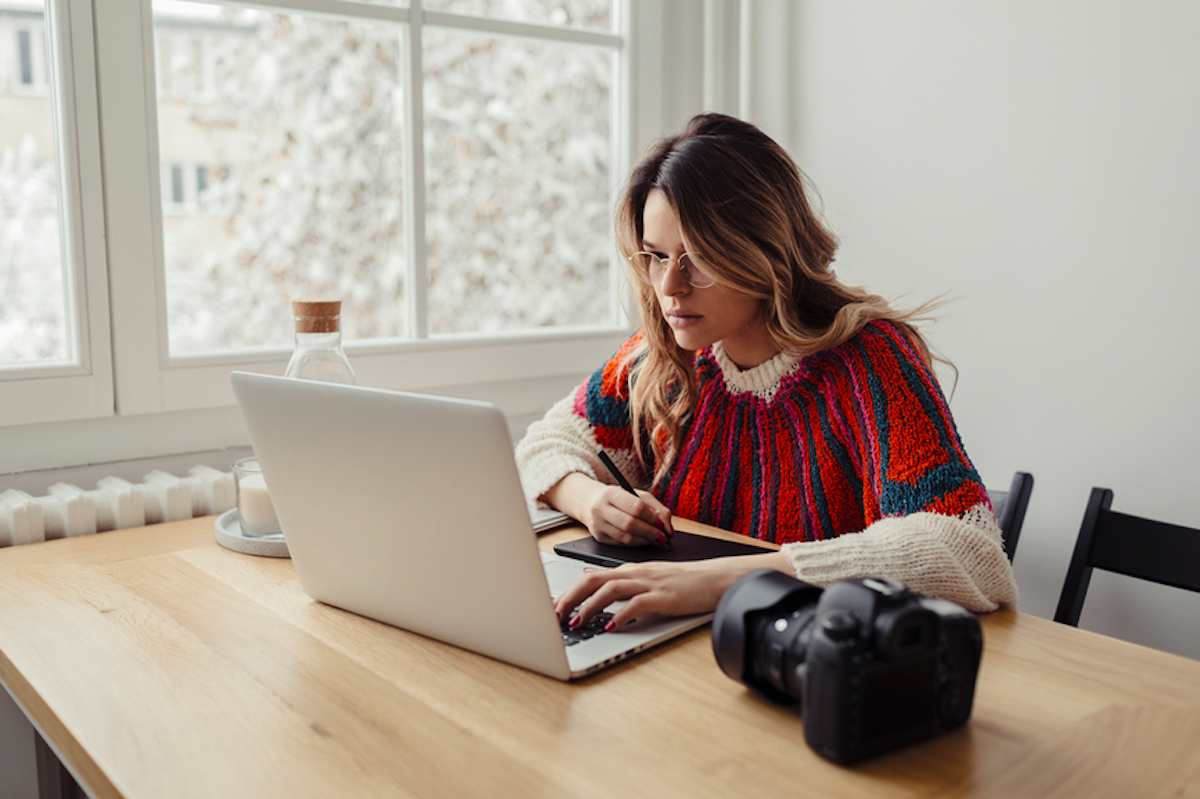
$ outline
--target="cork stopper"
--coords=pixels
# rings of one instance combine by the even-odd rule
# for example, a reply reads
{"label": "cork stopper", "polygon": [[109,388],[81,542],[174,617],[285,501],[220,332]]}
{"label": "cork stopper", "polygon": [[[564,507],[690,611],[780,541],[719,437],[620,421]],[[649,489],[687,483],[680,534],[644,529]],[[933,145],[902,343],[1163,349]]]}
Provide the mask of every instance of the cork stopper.
{"label": "cork stopper", "polygon": [[341,300],[294,300],[292,304],[296,333],[323,333],[338,332],[340,328],[340,322]]}

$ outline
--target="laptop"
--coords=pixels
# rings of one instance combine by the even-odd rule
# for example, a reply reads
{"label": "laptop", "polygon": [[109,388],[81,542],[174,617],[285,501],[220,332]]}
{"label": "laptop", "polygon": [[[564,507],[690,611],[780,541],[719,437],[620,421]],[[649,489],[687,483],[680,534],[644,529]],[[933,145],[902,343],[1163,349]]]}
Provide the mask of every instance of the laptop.
{"label": "laptop", "polygon": [[[314,600],[563,680],[583,677],[710,621],[712,613],[677,618],[651,615],[606,634],[598,624],[582,631],[565,631],[554,614],[552,602],[582,576],[586,563],[540,552],[519,480],[506,421],[500,410],[488,403],[239,372],[232,373],[232,383],[256,455],[261,464],[302,587]],[[613,613],[624,603],[613,603],[605,612]]]}

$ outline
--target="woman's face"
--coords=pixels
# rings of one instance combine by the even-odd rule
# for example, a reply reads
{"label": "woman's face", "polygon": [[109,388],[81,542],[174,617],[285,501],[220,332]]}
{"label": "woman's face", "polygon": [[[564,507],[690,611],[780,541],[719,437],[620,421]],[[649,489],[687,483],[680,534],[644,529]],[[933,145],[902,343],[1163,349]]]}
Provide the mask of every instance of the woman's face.
{"label": "woman's face", "polygon": [[733,359],[757,360],[756,354],[749,352],[745,344],[752,341],[758,342],[766,332],[759,301],[718,283],[706,288],[697,288],[691,285],[678,268],[678,257],[688,249],[683,239],[678,217],[662,189],[654,188],[649,193],[644,207],[642,248],[660,257],[672,257],[671,265],[654,289],[660,306],[679,346],[685,350],[694,351],[723,340],[727,350]]}

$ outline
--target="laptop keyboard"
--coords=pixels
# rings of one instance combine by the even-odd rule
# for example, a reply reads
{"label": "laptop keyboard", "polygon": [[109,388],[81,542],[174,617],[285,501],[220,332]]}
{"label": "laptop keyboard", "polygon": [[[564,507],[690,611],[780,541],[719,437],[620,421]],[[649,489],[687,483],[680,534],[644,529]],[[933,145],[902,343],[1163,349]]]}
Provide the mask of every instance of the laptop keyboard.
{"label": "laptop keyboard", "polygon": [[567,613],[567,617],[561,624],[561,628],[564,645],[570,646],[604,633],[604,628],[613,617],[613,613],[602,612],[597,614],[576,629],[570,629],[568,625],[571,615]]}

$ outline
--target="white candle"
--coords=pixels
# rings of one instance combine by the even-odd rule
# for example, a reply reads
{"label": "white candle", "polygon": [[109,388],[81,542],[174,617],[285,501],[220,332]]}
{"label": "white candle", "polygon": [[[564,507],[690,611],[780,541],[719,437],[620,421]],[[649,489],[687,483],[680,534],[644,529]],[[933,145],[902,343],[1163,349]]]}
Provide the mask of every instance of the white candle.
{"label": "white candle", "polygon": [[252,535],[259,535],[280,532],[280,526],[264,479],[261,474],[254,474],[239,478],[239,488],[238,507],[245,532]]}

